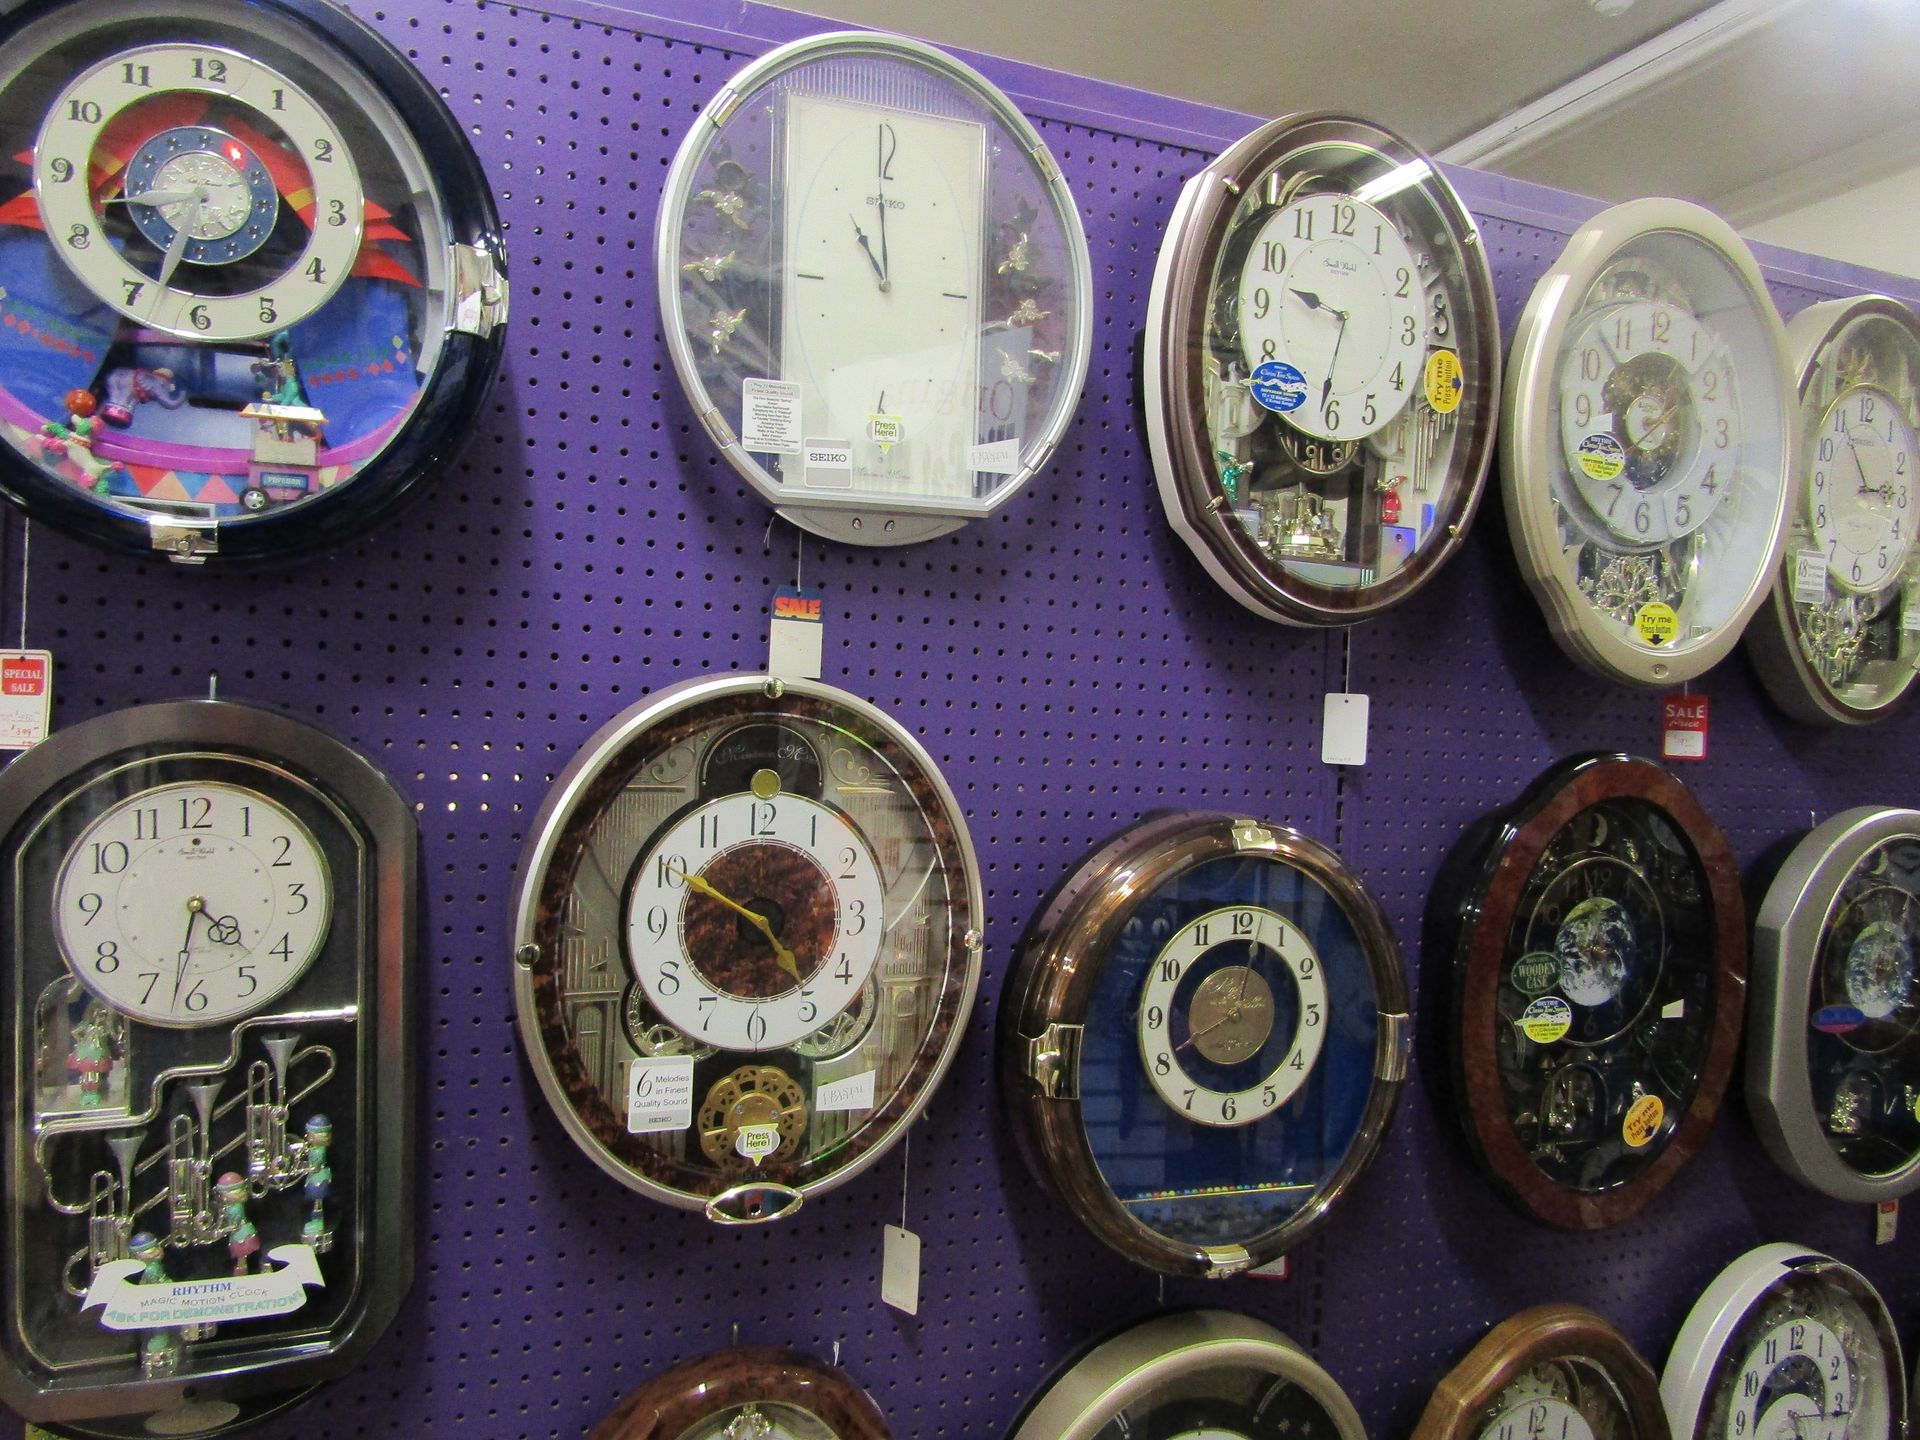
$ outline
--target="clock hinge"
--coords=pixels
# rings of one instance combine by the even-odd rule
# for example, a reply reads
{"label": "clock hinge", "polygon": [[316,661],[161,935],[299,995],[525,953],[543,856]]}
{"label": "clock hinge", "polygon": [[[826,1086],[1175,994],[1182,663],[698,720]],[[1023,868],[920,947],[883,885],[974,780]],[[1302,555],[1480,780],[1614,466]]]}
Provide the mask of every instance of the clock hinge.
{"label": "clock hinge", "polygon": [[1077,1100],[1083,1026],[1052,1023],[1037,1037],[1030,1037],[1027,1042],[1027,1072],[1045,1098]]}
{"label": "clock hinge", "polygon": [[204,564],[208,556],[219,552],[218,529],[214,526],[181,524],[162,517],[151,517],[148,522],[151,546],[157,552],[165,554],[178,564]]}
{"label": "clock hinge", "polygon": [[723,450],[733,448],[737,443],[738,438],[725,418],[717,408],[709,408],[702,411],[700,417],[714,440]]}
{"label": "clock hinge", "polygon": [[1243,851],[1272,849],[1276,842],[1271,831],[1251,820],[1240,819],[1233,822],[1232,837],[1236,850]]}
{"label": "clock hinge", "polygon": [[449,329],[485,338],[507,322],[509,293],[508,281],[491,244],[483,240],[474,245],[456,244],[451,247],[453,263],[452,291],[453,305]]}
{"label": "clock hinge", "polygon": [[1378,1017],[1380,1027],[1381,1047],[1376,1069],[1376,1078],[1393,1084],[1404,1080],[1410,1068],[1413,1035],[1410,1017],[1402,1013],[1380,1013]]}
{"label": "clock hinge", "polygon": [[1243,1272],[1252,1266],[1254,1256],[1242,1245],[1226,1245],[1205,1248],[1203,1252],[1208,1263],[1206,1278],[1211,1279],[1223,1278]]}
{"label": "clock hinge", "polygon": [[1044,142],[1040,142],[1030,151],[1030,155],[1038,170],[1044,183],[1052,186],[1060,177],[1061,172],[1048,147]]}
{"label": "clock hinge", "polygon": [[724,126],[741,103],[742,93],[729,86],[720,92],[704,112],[704,118],[709,121],[716,130]]}

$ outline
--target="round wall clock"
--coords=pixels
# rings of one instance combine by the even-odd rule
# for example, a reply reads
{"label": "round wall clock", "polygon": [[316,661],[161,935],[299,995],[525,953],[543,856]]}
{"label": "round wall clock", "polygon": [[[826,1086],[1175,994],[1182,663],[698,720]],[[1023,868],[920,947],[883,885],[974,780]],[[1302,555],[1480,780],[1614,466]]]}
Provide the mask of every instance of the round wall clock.
{"label": "round wall clock", "polygon": [[1905,1375],[1897,1333],[1881,1296],[1861,1274],[1829,1256],[1787,1244],[1768,1244],[1745,1254],[1717,1276],[1691,1310],[1674,1343],[1660,1383],[1673,1440],[1781,1440],[1812,1435],[1822,1440],[1897,1440],[1906,1433]]}
{"label": "round wall clock", "polygon": [[639,1387],[591,1431],[588,1440],[889,1440],[890,1433],[873,1401],[844,1371],[821,1364],[796,1351],[771,1347],[739,1346],[680,1363]]}
{"label": "round wall clock", "polygon": [[871,704],[819,682],[737,676],[674,685],[618,716],[590,739],[557,779],[532,828],[519,870],[514,986],[520,1032],[543,1090],[568,1131],[600,1168],[647,1196],[727,1224],[772,1220],[869,1167],[927,1104],[957,1049],[979,980],[983,904],[979,875],[959,805],[921,745]]}
{"label": "round wall clock", "polygon": [[1359,880],[1332,852],[1294,831],[1230,815],[1179,813],[1143,821],[1086,858],[1046,902],[1021,950],[1000,1009],[1000,1069],[1026,1160],[1099,1239],[1137,1263],[1173,1274],[1223,1276],[1266,1263],[1313,1229],[1374,1156],[1393,1111],[1410,1056],[1407,993],[1399,950],[1385,917]]}
{"label": "round wall clock", "polygon": [[878,546],[928,540],[995,511],[1045,464],[1077,405],[1089,360],[1092,311],[1090,258],[1075,202],[1044,142],[1007,97],[970,67],[919,41],[868,32],[834,32],[780,46],[736,74],[694,122],[667,176],[657,227],[658,286],[670,354],[693,407],[731,465],[787,520],[827,538]]}
{"label": "round wall clock", "polygon": [[249,706],[209,701],[139,705],[59,731],[0,771],[0,912],[9,916],[0,1006],[16,1058],[1,1172],[13,1260],[6,1268],[0,1398],[18,1414],[71,1436],[218,1435],[253,1424],[357,1363],[389,1326],[412,1277],[411,974],[417,915],[416,833],[411,807],[363,757],[309,725]]}
{"label": "round wall clock", "polygon": [[1244,605],[1267,618],[1295,624],[1339,624],[1369,617],[1417,591],[1457,546],[1474,514],[1491,457],[1501,367],[1492,280],[1476,226],[1439,168],[1397,136],[1361,119],[1309,113],[1273,121],[1238,142],[1186,183],[1161,248],[1150,297],[1144,367],[1148,436],[1161,498],[1170,521],[1214,578]]}
{"label": "round wall clock", "polygon": [[1641,199],[1606,210],[1580,229],[1535,288],[1515,331],[1506,378],[1500,450],[1507,515],[1523,572],[1564,651],[1602,677],[1645,688],[1672,685],[1703,673],[1728,653],[1774,580],[1784,542],[1794,450],[1794,393],[1781,323],[1750,251],[1724,220],[1676,199]]}
{"label": "round wall clock", "polygon": [[1920,553],[1914,545],[1920,507],[1920,320],[1901,303],[1879,295],[1815,304],[1797,316],[1786,332],[1800,387],[1801,456],[1785,551],[1765,614],[1747,631],[1749,650],[1771,695],[1788,713],[1811,724],[1866,723],[1882,718],[1908,693],[1920,655]]}
{"label": "round wall clock", "polygon": [[1263,1322],[1228,1312],[1208,1310],[1158,1316],[1097,1343],[1069,1361],[1029,1402],[1009,1433],[1009,1440],[1287,1440],[1365,1440],[1365,1432],[1354,1406],[1331,1376],[1285,1335]]}
{"label": "round wall clock", "polygon": [[1615,1225],[1638,1212],[1705,1141],[1731,1073],[1745,1004],[1747,940],[1738,866],[1723,834],[1685,788],[1655,764],[1618,755],[1592,755],[1563,762],[1541,775],[1512,808],[1480,823],[1454,851],[1434,893],[1436,931],[1455,957],[1449,1016],[1450,1083],[1469,1144],[1504,1190],[1535,1217],[1569,1229]]}
{"label": "round wall clock", "polygon": [[1792,852],[1764,896],[1755,923],[1747,1091],[1755,1124],[1775,1161],[1804,1183],[1838,1199],[1870,1202],[1899,1197],[1920,1183],[1920,981],[1916,977],[1915,952],[1920,922],[1920,811],[1865,806],[1838,814],[1811,831]]}
{"label": "round wall clock", "polygon": [[182,0],[129,25],[127,15],[71,0],[41,0],[11,12],[0,35],[0,227],[0,491],[31,515],[118,549],[161,552],[188,563],[269,557],[337,540],[371,523],[444,465],[491,385],[503,341],[508,294],[500,229],[484,174],[445,103],[397,50],[344,11],[316,0]]}
{"label": "round wall clock", "polygon": [[1600,1316],[1577,1306],[1555,1304],[1526,1310],[1497,1325],[1437,1387],[1413,1433],[1413,1440],[1668,1440],[1667,1422],[1654,1372],[1627,1340]]}

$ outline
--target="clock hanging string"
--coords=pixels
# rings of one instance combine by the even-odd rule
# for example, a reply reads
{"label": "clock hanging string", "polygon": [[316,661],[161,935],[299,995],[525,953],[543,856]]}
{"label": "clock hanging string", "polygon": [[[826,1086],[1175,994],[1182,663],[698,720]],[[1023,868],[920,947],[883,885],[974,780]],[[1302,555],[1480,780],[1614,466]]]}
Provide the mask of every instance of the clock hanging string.
{"label": "clock hanging string", "polygon": [[19,524],[20,544],[20,565],[21,587],[19,605],[19,631],[18,648],[24,651],[27,647],[28,625],[28,591],[31,527],[31,523],[23,519]]}

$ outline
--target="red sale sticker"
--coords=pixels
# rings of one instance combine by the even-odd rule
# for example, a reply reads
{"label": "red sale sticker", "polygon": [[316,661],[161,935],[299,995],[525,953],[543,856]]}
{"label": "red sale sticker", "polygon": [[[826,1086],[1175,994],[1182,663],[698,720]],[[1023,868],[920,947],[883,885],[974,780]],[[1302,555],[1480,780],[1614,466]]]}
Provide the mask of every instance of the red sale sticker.
{"label": "red sale sticker", "polygon": [[1707,739],[1709,724],[1709,701],[1706,695],[1676,694],[1663,699],[1662,756],[1671,760],[1704,760],[1707,755]]}

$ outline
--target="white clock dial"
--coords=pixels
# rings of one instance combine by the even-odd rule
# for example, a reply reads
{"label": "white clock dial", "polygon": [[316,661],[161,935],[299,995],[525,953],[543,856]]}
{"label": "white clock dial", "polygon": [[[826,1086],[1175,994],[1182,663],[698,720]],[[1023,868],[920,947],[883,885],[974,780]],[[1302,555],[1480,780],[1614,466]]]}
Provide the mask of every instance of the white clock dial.
{"label": "white clock dial", "polygon": [[1275,360],[1294,367],[1307,383],[1303,403],[1281,414],[1295,428],[1325,440],[1354,440],[1390,425],[1422,385],[1427,354],[1426,293],[1418,266],[1393,220],[1371,205],[1346,195],[1317,195],[1299,199],[1275,212],[1261,227],[1249,249],[1239,277],[1237,305],[1243,357],[1250,371]]}
{"label": "white clock dial", "polygon": [[[1197,1123],[1223,1127],[1249,1124],[1287,1103],[1312,1075],[1326,1031],[1327,994],[1319,957],[1303,932],[1283,917],[1262,907],[1239,906],[1212,910],[1178,930],[1152,961],[1140,998],[1138,1033],[1142,1062],[1155,1090],[1172,1109]],[[1292,1011],[1293,1029],[1278,1063],[1252,1074],[1250,1083],[1231,1090],[1213,1089],[1194,1075],[1244,1066],[1275,1050],[1269,1043],[1282,1012]],[[1212,967],[1196,987],[1181,984],[1195,966],[1231,946],[1230,963]],[[1294,996],[1276,995],[1290,980]]]}
{"label": "white clock dial", "polygon": [[1851,1359],[1834,1331],[1816,1318],[1801,1316],[1777,1324],[1763,1334],[1743,1358],[1728,1413],[1724,1440],[1870,1440],[1865,1430],[1854,1430],[1855,1380]]}
{"label": "white clock dial", "polygon": [[1592,1428],[1584,1416],[1564,1400],[1551,1396],[1537,1396],[1501,1411],[1481,1430],[1479,1440],[1594,1440]]}
{"label": "white clock dial", "polygon": [[1881,390],[1863,386],[1848,390],[1834,401],[1821,420],[1807,495],[1808,517],[1815,543],[1827,561],[1830,581],[1850,593],[1871,593],[1900,578],[1913,547],[1913,488],[1917,462],[1915,437],[1899,406]]}
{"label": "white clock dial", "polygon": [[[75,77],[49,106],[33,150],[34,192],[56,252],[91,293],[138,324],[205,342],[250,339],[293,324],[317,311],[346,282],[360,251],[365,209],[357,170],[345,139],[331,119],[291,80],[263,63],[222,47],[162,43],[115,52]],[[249,140],[219,128],[181,124],[151,137],[102,191],[97,176],[108,161],[96,152],[112,126],[148,103],[165,104],[182,93],[215,97],[246,108],[261,134],[304,166],[305,243],[271,280],[241,289],[220,285],[221,267],[252,257],[276,224],[280,195]],[[150,248],[139,264],[108,234],[107,209],[124,206]]]}
{"label": "white clock dial", "polygon": [[692,808],[663,832],[635,870],[627,908],[627,950],[635,978],[664,1020],[698,1043],[743,1053],[782,1049],[814,1033],[857,1000],[875,967],[886,922],[880,869],[862,834],[844,814],[805,797],[782,793],[767,800],[740,791]]}
{"label": "white clock dial", "polygon": [[1632,546],[1661,547],[1701,529],[1729,495],[1742,440],[1734,369],[1719,338],[1683,308],[1661,300],[1646,300],[1602,307],[1577,321],[1562,358],[1558,387],[1561,445],[1567,474],[1577,494],[1612,539]]}
{"label": "white clock dial", "polygon": [[963,499],[973,498],[972,447],[978,430],[986,135],[978,123],[796,94],[786,99],[786,189],[780,347],[783,379],[800,382],[805,449],[786,461],[806,487]]}
{"label": "white clock dial", "polygon": [[331,911],[329,871],[316,839],[295,815],[260,793],[218,782],[188,782],[147,789],[121,801],[89,823],[66,851],[55,889],[55,931],[64,960],[80,981],[114,1009],[157,1026],[192,1027],[221,1023],[258,1010],[289,989],[310,966],[326,937]]}

